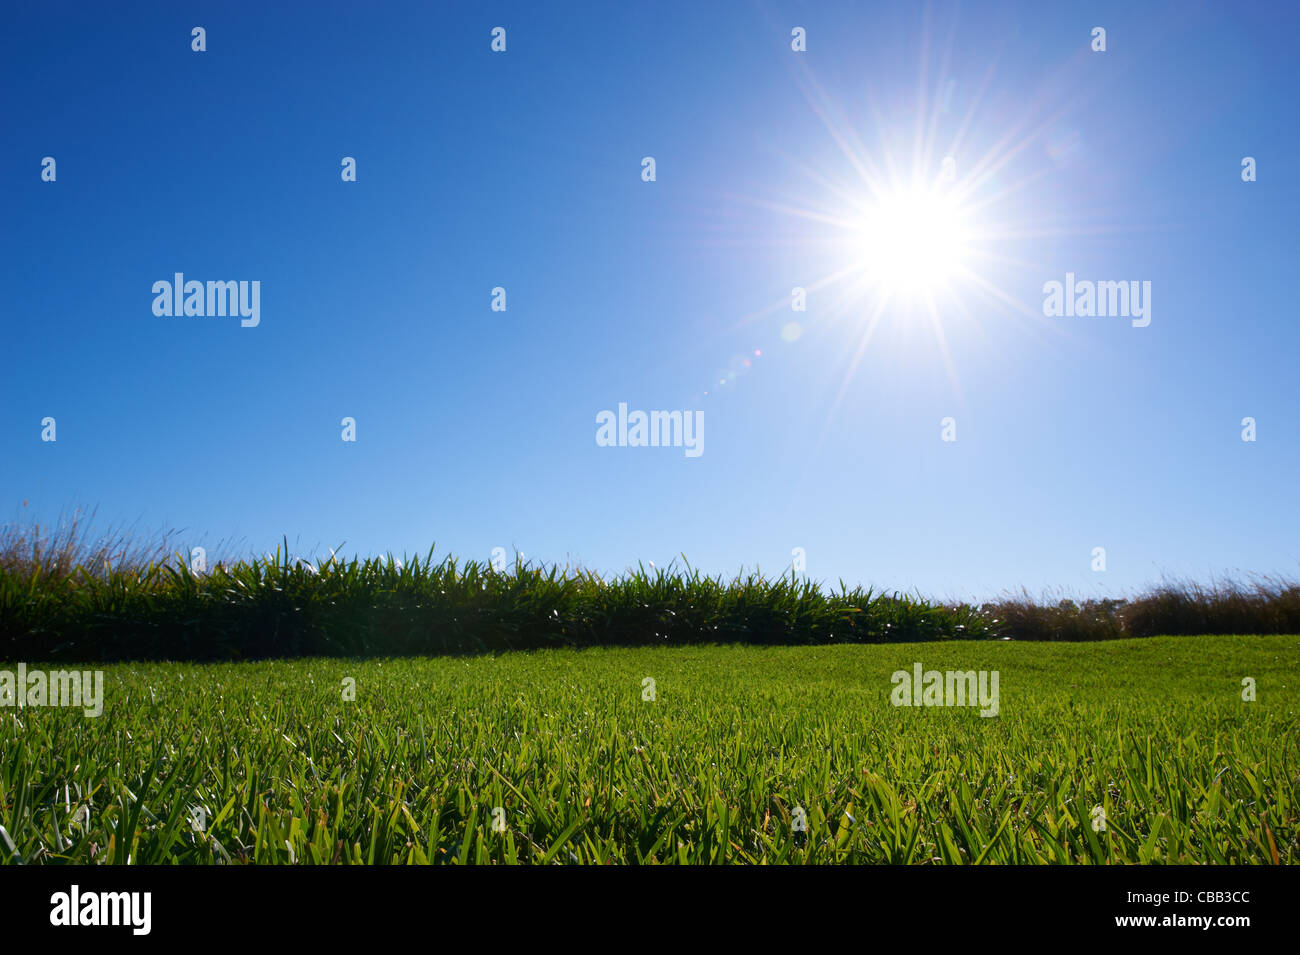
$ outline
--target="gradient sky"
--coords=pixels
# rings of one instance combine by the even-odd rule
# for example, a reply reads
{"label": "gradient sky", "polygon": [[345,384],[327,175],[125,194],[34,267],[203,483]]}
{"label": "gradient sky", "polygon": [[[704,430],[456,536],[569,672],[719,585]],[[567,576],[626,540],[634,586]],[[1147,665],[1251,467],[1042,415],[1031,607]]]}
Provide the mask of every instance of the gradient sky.
{"label": "gradient sky", "polygon": [[[1120,593],[1166,577],[1296,572],[1299,556],[1296,268],[1296,11],[1271,4],[547,3],[508,4],[26,4],[9,9],[0,42],[0,266],[5,354],[0,421],[0,517],[50,519],[79,504],[118,526],[183,529],[187,545],[232,540],[260,552],[286,537],[301,552],[440,552],[487,559],[493,546],[609,572],[684,556],[707,573],[781,572],[801,546],[812,578],[963,598],[1018,588]],[[956,284],[935,317],[891,302],[862,348],[880,290],[821,280],[853,263],[854,247],[830,219],[869,190],[855,166],[930,170],[954,143],[959,180],[980,168],[978,283]],[[595,415],[622,402],[634,409],[703,409],[706,450],[597,447]],[[1152,323],[1042,316],[1043,282],[1082,278],[1152,282]],[[179,271],[194,279],[261,281],[261,320],[155,317],[151,284]],[[340,181],[341,157],[357,158],[358,182]],[[810,288],[806,313],[790,311],[794,286]],[[1241,157],[1257,158],[1258,182],[1241,182]],[[490,51],[492,27],[507,28],[507,53]],[[207,52],[190,51],[191,27],[207,29]],[[340,440],[342,417],[356,417],[357,443]],[[656,157],[657,182],[641,181],[641,157]],[[1092,27],[1107,28],[1107,52],[1090,50]],[[492,287],[507,288],[507,312],[490,310]],[[43,417],[57,418],[57,443],[41,442]],[[57,182],[41,182],[42,157],[56,157]],[[939,440],[944,416],[957,419],[957,442]],[[789,48],[794,26],[807,29],[807,53]],[[1240,440],[1244,416],[1257,419],[1258,441]],[[1091,571],[1093,547],[1106,547],[1107,572]]]}

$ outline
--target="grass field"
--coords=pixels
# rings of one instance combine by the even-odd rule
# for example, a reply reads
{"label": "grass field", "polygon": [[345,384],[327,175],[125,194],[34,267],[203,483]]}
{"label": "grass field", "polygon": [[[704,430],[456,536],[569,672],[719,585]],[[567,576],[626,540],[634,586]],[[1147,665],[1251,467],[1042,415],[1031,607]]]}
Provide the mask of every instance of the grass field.
{"label": "grass field", "polygon": [[[1090,863],[1119,862],[1296,863],[1300,858],[1300,636],[1202,636],[1082,643],[957,642],[791,647],[714,646],[534,651],[493,656],[105,666],[105,706],[99,718],[56,708],[0,708],[0,847],[9,862],[200,863],[424,863],[428,862],[621,863]],[[999,713],[986,718],[970,707],[891,706],[892,672],[928,669],[999,671]],[[1256,680],[1257,701],[1242,699],[1244,677]],[[1096,806],[1105,811],[1105,829],[1094,828]]]}

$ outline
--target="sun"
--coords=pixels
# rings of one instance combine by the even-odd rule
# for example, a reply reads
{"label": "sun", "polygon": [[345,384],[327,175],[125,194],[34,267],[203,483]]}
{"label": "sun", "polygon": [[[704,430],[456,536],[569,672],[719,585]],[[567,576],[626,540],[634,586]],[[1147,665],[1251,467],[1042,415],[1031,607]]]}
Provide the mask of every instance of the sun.
{"label": "sun", "polygon": [[950,288],[953,282],[965,272],[973,233],[968,216],[956,198],[936,185],[917,184],[884,192],[863,203],[863,214],[850,231],[851,253],[866,282],[891,298],[911,299],[917,297],[931,299]]}
{"label": "sun", "polygon": [[[779,167],[764,175],[754,194],[722,192],[720,200],[755,207],[753,218],[730,208],[715,224],[718,240],[759,246],[780,276],[758,275],[771,297],[736,320],[735,328],[769,320],[784,343],[834,341],[840,346],[831,375],[840,379],[823,428],[824,437],[860,366],[867,360],[942,372],[960,395],[959,356],[987,346],[995,335],[1044,333],[1041,309],[1022,297],[1046,267],[1039,255],[1057,255],[1059,238],[1110,230],[1109,224],[1070,221],[1070,197],[1038,190],[1055,181],[1068,157],[1057,146],[1064,115],[1045,97],[1030,108],[998,91],[992,66],[979,84],[963,85],[949,72],[948,51],[931,51],[929,27],[922,35],[921,75],[913,92],[904,73],[898,84],[854,86],[842,100],[800,58],[793,76],[812,117],[824,127],[830,144],[805,151],[805,139],[784,140],[772,150],[794,175],[787,180]],[[776,246],[789,249],[787,261],[768,258]]]}

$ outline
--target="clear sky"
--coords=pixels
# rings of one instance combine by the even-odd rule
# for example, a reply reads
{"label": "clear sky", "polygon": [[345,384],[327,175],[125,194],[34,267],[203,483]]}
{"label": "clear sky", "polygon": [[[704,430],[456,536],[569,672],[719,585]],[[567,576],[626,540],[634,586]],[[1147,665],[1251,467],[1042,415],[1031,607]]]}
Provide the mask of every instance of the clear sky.
{"label": "clear sky", "polygon": [[[264,551],[285,536],[303,553],[344,544],[346,553],[446,551],[486,559],[494,547],[610,572],[683,555],[705,572],[786,571],[801,547],[810,577],[960,598],[1019,588],[1121,593],[1165,577],[1296,572],[1300,560],[1297,248],[1296,8],[1273,3],[657,3],[243,4],[24,4],[9,9],[0,39],[0,269],[5,356],[0,394],[0,517],[52,517],[75,505],[97,507],[102,520]],[[596,416],[619,407],[703,412],[703,449],[598,446]],[[154,315],[154,282],[258,280],[261,323],[246,329],[238,318]],[[1077,280],[1150,282],[1148,318],[1044,316],[1044,284]],[[356,158],[356,182],[342,181],[342,157]],[[1242,182],[1246,156],[1257,160],[1257,182]],[[191,50],[194,26],[206,29],[206,51]],[[342,441],[343,418],[356,419],[356,441]],[[1256,441],[1242,441],[1244,417],[1256,419]],[[56,419],[56,441],[42,441],[44,418]]]}

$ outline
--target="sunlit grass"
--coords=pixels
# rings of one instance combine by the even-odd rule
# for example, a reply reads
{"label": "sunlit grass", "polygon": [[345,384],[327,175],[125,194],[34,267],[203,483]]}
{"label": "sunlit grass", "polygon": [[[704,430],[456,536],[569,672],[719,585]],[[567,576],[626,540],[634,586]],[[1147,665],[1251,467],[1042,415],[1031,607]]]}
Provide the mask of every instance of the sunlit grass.
{"label": "sunlit grass", "polygon": [[[60,709],[0,710],[0,848],[11,862],[146,863],[705,862],[1053,863],[1154,862],[1261,863],[1300,861],[1297,638],[1220,636],[1080,644],[948,643],[863,647],[594,649],[398,660],[118,665],[107,667],[105,713],[99,719]],[[1001,714],[983,719],[972,709],[900,709],[889,704],[890,673],[918,661],[927,667],[1000,670]],[[1241,700],[1243,676],[1257,680],[1258,701]],[[807,813],[807,837],[791,830],[795,806]],[[1098,805],[1107,813],[1106,831],[1094,831],[1090,813]],[[343,700],[344,678],[355,679],[356,701]],[[643,700],[644,678],[655,679],[655,701]],[[202,832],[190,822],[196,806],[207,815]],[[497,806],[506,832],[492,830]]]}

